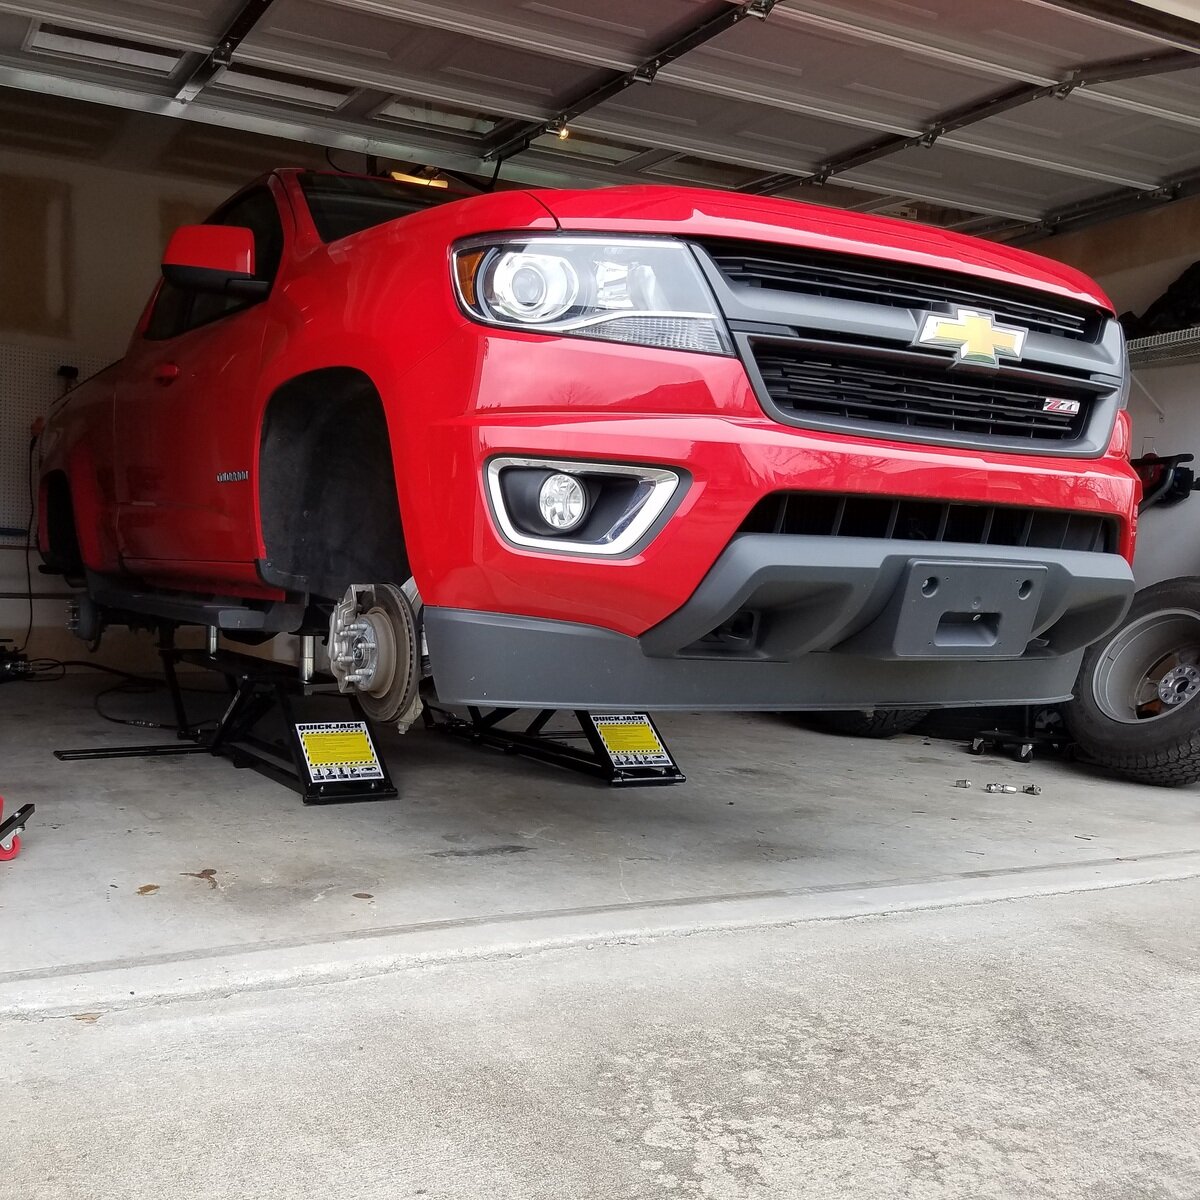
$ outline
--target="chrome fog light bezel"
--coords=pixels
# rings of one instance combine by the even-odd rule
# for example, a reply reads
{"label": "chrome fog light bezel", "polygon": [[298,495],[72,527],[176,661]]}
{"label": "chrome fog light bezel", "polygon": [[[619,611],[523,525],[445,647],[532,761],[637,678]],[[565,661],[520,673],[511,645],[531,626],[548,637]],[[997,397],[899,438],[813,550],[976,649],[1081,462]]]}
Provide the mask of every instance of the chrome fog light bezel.
{"label": "chrome fog light bezel", "polygon": [[[637,464],[506,455],[489,459],[485,472],[488,498],[493,516],[505,540],[518,547],[576,556],[616,557],[627,553],[637,546],[660,518],[680,489],[683,473],[669,468]],[[635,495],[635,501],[608,530],[602,540],[585,541],[566,535],[537,536],[517,528],[508,511],[500,478],[506,468],[538,468],[556,473],[584,476],[609,476],[635,480],[644,485]]]}

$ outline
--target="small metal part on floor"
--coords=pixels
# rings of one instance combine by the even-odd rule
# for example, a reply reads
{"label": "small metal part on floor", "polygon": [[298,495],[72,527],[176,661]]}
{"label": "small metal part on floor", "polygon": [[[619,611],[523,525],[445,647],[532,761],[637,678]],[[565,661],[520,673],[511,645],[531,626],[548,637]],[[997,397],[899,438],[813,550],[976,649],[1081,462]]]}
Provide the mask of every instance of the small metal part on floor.
{"label": "small metal part on floor", "polygon": [[[206,651],[178,650],[165,635],[161,649],[166,682],[172,702],[179,741],[138,746],[57,750],[54,756],[63,761],[163,757],[205,753],[225,757],[239,768],[250,768],[297,791],[306,805],[325,804],[391,799],[399,794],[363,720],[298,722],[293,702],[296,697],[340,694],[333,678],[266,659],[219,649],[212,638]],[[225,710],[213,730],[189,721],[177,670],[180,663],[216,672],[224,677],[231,697]],[[283,737],[271,739],[261,733],[258,726],[273,712],[282,719]]]}
{"label": "small metal part on floor", "polygon": [[594,714],[583,710],[570,711],[578,729],[548,729],[558,709],[544,709],[519,728],[503,726],[523,710],[501,708],[482,710],[471,706],[467,720],[441,709],[426,707],[425,716],[426,725],[465,740],[586,774],[618,787],[669,785],[686,781],[653,720],[646,712]]}

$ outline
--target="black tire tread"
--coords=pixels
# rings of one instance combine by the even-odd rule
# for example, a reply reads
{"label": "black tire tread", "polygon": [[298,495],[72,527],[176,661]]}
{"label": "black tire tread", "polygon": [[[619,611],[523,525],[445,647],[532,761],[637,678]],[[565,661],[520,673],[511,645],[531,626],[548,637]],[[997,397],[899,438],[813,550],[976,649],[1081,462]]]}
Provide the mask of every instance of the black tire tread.
{"label": "black tire tread", "polygon": [[832,711],[813,714],[814,723],[827,730],[847,736],[886,739],[910,731],[922,722],[928,714],[928,710],[911,709],[877,709],[872,712],[860,711]]}
{"label": "black tire tread", "polygon": [[1168,726],[1146,725],[1138,739],[1141,745],[1130,745],[1129,726],[1118,726],[1099,709],[1091,695],[1093,676],[1100,658],[1118,632],[1132,621],[1158,609],[1189,607],[1200,611],[1200,577],[1185,577],[1167,580],[1139,591],[1122,625],[1086,651],[1075,688],[1075,699],[1063,709],[1064,723],[1082,752],[1081,759],[1128,780],[1156,786],[1181,787],[1200,781],[1200,703],[1195,708],[1194,720],[1180,728],[1179,720]]}
{"label": "black tire tread", "polygon": [[1087,746],[1085,761],[1104,767],[1120,777],[1157,786],[1170,787],[1185,786],[1200,781],[1200,730],[1189,738],[1157,751],[1132,754],[1113,754],[1097,753],[1095,746]]}

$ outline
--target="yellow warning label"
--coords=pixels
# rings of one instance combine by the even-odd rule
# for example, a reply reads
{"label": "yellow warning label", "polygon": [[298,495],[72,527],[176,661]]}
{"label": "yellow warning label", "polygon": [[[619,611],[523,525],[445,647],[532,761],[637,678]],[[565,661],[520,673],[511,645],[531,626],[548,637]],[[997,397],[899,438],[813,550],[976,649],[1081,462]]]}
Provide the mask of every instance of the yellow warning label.
{"label": "yellow warning label", "polygon": [[614,766],[619,767],[644,766],[673,767],[673,760],[662,743],[647,714],[591,715],[591,720]]}
{"label": "yellow warning label", "polygon": [[377,760],[365,728],[338,732],[318,731],[305,731],[301,735],[307,759],[312,766],[350,765],[361,765],[374,764]]}
{"label": "yellow warning label", "polygon": [[614,753],[663,753],[663,747],[650,724],[640,723],[598,724],[598,731],[607,748]]}

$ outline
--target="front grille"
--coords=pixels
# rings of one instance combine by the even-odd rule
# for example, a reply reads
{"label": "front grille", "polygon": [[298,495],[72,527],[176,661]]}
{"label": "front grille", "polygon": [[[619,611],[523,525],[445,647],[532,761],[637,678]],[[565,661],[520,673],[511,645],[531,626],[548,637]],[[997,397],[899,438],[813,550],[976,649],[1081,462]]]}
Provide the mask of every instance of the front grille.
{"label": "front grille", "polygon": [[942,270],[865,257],[830,253],[766,244],[709,241],[702,244],[730,283],[931,312],[950,312],[957,307],[987,310],[1001,321],[1014,323],[1034,332],[1094,342],[1105,315],[1099,308],[1039,291]]}
{"label": "front grille", "polygon": [[831,493],[777,492],[763,498],[742,523],[738,532],[849,537],[1115,553],[1119,526],[1113,518],[1093,514],[1005,505],[988,505]]}
{"label": "front grille", "polygon": [[[1078,439],[1086,428],[1097,390],[1077,378],[1050,383],[1023,379],[1012,369],[996,375],[974,373],[942,363],[913,362],[915,355],[873,358],[852,352],[846,356],[780,343],[754,342],[754,357],[768,396],[784,420],[822,419],[855,425],[886,425],[963,435],[969,439],[999,438],[1035,442],[1066,442]],[[1045,411],[1047,399],[1079,402],[1078,413]]]}

